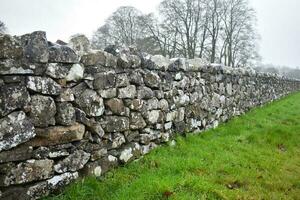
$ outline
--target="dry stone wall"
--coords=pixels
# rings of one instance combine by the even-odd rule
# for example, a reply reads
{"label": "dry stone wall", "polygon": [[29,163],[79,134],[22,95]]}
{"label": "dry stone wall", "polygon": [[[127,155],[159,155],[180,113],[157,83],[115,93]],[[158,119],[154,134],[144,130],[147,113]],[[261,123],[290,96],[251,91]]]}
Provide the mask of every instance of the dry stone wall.
{"label": "dry stone wall", "polygon": [[59,40],[56,44],[47,41],[45,32],[38,31],[21,36],[0,35],[0,199],[36,199],[46,195],[83,175],[92,174],[98,176],[117,166],[131,161],[147,153],[160,144],[170,141],[176,133],[197,133],[209,128],[216,127],[219,123],[241,114],[253,107],[261,105],[300,89],[300,82],[268,74],[258,74],[250,69],[234,69],[218,65],[209,64],[200,59],[168,59],[163,57],[139,54],[132,49],[111,52],[115,55],[99,50],[90,50],[88,40],[83,36],[73,37],[68,45]]}

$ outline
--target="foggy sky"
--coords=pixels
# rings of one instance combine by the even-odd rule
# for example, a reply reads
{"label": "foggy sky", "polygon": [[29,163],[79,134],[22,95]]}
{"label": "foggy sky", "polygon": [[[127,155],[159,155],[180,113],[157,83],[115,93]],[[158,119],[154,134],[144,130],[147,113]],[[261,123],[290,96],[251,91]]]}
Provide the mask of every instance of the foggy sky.
{"label": "foggy sky", "polygon": [[[68,41],[69,36],[78,33],[82,33],[90,37],[97,28],[102,25],[107,17],[120,6],[130,5],[135,7],[145,13],[154,12],[161,0],[67,0],[0,0],[0,20],[4,22],[7,26],[10,34],[17,35],[28,33],[38,30],[43,30],[47,32],[48,40],[55,41],[58,39]],[[286,65],[292,67],[300,67],[300,0],[250,0],[252,7],[257,11],[257,28],[262,40],[259,41],[260,47],[260,54],[262,55],[264,63],[271,63],[279,65]]]}

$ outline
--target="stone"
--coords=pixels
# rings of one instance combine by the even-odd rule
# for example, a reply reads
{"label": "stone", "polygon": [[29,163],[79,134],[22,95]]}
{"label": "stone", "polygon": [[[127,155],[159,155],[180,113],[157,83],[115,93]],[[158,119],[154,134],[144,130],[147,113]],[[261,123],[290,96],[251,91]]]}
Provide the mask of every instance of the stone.
{"label": "stone", "polygon": [[74,82],[82,80],[84,75],[84,67],[80,64],[73,64],[71,68],[66,77],[66,80],[69,81],[76,81]]}
{"label": "stone", "polygon": [[146,101],[145,108],[146,106],[146,110],[157,110],[159,105],[159,102],[157,98],[155,97],[153,98],[152,98]]}
{"label": "stone", "polygon": [[91,151],[91,159],[89,160],[94,161],[98,160],[107,155],[107,149],[105,148],[102,149],[93,151],[92,153]]}
{"label": "stone", "polygon": [[126,73],[122,73],[124,74],[118,74],[116,80],[116,87],[125,87],[129,85],[130,83],[129,84],[129,79]]}
{"label": "stone", "polygon": [[161,70],[166,70],[170,64],[171,63],[169,59],[161,55],[152,55],[154,56],[149,56],[149,57],[145,59],[145,61],[144,65],[148,68],[152,70],[152,69]]}
{"label": "stone", "polygon": [[115,133],[117,134],[113,134],[112,144],[111,148],[112,146],[113,149],[118,148],[123,144],[126,142],[124,135],[120,133]]}
{"label": "stone", "polygon": [[149,72],[145,74],[144,77],[144,82],[147,87],[154,88],[159,88],[161,83],[161,79],[160,78],[156,73],[152,72]]}
{"label": "stone", "polygon": [[144,119],[141,114],[141,113],[136,112],[132,112],[130,115],[130,129],[133,130],[141,129],[145,127],[146,127],[147,124],[146,123]]}
{"label": "stone", "polygon": [[139,68],[137,67],[141,66],[141,59],[136,55],[132,55],[131,53],[125,52],[121,52],[119,55],[117,63],[118,65],[119,66],[123,68]]}
{"label": "stone", "polygon": [[17,109],[21,109],[27,106],[30,101],[30,97],[26,87],[22,86],[12,85],[3,85],[5,86],[0,86],[0,117],[2,117]]}
{"label": "stone", "polygon": [[0,59],[19,59],[23,57],[23,49],[21,44],[19,40],[9,35],[5,34],[0,34]]}
{"label": "stone", "polygon": [[31,146],[25,145],[20,145],[12,149],[5,151],[0,152],[0,164],[3,163],[18,161],[21,161],[30,159],[32,156],[33,149]]}
{"label": "stone", "polygon": [[133,71],[133,72],[129,74],[129,80],[131,84],[137,85],[139,86],[144,84],[143,77],[138,71]]}
{"label": "stone", "polygon": [[138,99],[150,99],[154,97],[154,93],[149,87],[141,86],[142,87],[138,87],[137,95]]}
{"label": "stone", "polygon": [[122,163],[126,163],[131,161],[140,156],[141,152],[141,146],[137,143],[135,143],[130,145],[126,147],[125,147],[122,149],[120,154],[119,159]]}
{"label": "stone", "polygon": [[168,111],[169,109],[169,105],[167,100],[163,99],[161,99],[158,104],[158,108],[159,108],[163,111]]}
{"label": "stone", "polygon": [[104,106],[103,99],[93,90],[87,89],[78,96],[75,100],[76,103],[79,107],[81,109],[88,115],[86,116],[97,117],[101,116],[104,112],[105,108]]}
{"label": "stone", "polygon": [[114,72],[110,71],[110,72],[101,73],[97,73],[95,76],[94,84],[93,85],[95,90],[101,90],[105,89],[114,88],[116,84],[116,74]]}
{"label": "stone", "polygon": [[36,129],[36,132],[37,136],[33,139],[28,142],[28,145],[35,146],[33,147],[42,146],[49,146],[53,145],[69,143],[75,141],[79,141],[83,139],[83,136],[85,132],[85,126],[81,124],[75,123],[74,125],[68,126],[55,126],[44,129]]}
{"label": "stone", "polygon": [[90,157],[90,154],[80,150],[75,151],[75,152],[56,164],[55,163],[54,168],[55,172],[60,173],[70,172],[74,172],[78,170],[83,168],[84,166],[88,161]]}
{"label": "stone", "polygon": [[134,99],[130,102],[129,107],[130,109],[136,111],[140,111],[142,108],[144,104],[144,101],[140,99]]}
{"label": "stone", "polygon": [[106,116],[105,115],[104,120],[102,123],[103,129],[107,132],[111,133],[112,132],[120,132],[124,131],[129,130],[129,118],[125,117],[113,116]]}
{"label": "stone", "polygon": [[75,97],[70,88],[63,88],[60,94],[56,97],[55,101],[60,102],[73,102],[75,99]]}
{"label": "stone", "polygon": [[56,121],[57,124],[62,125],[66,125],[66,126],[74,124],[76,120],[75,110],[71,103],[63,102],[65,103],[58,103],[56,104],[57,112],[55,117]]}
{"label": "stone", "polygon": [[125,113],[125,107],[123,101],[120,99],[115,98],[111,99],[105,102],[105,105],[111,110],[113,114],[120,115],[124,115]]}
{"label": "stone", "polygon": [[162,117],[162,112],[159,110],[151,110],[153,111],[148,111],[147,114],[147,121],[151,124],[155,124],[162,121],[163,115]]}
{"label": "stone", "polygon": [[35,134],[35,129],[33,125],[27,117],[23,111],[16,111],[1,119],[0,120],[0,151],[7,150],[8,150],[35,137],[36,133]]}
{"label": "stone", "polygon": [[117,57],[116,57],[111,54],[101,50],[92,50],[82,55],[81,59],[81,63],[82,63],[86,66],[91,66],[98,65],[110,67],[115,67],[117,64]]}
{"label": "stone", "polygon": [[61,91],[61,86],[55,82],[55,81],[50,78],[45,77],[29,76],[27,78],[27,88],[35,92],[47,95],[59,95],[59,94]]}
{"label": "stone", "polygon": [[97,92],[102,98],[106,99],[115,98],[117,95],[117,89],[115,88],[109,88],[111,89],[98,90]]}
{"label": "stone", "polygon": [[31,97],[30,108],[29,117],[30,117],[34,125],[38,127],[46,127],[50,125],[55,125],[55,124],[56,105],[53,99],[51,97],[39,95],[34,95]]}
{"label": "stone", "polygon": [[76,108],[75,110],[76,116],[76,120],[81,123],[87,126],[86,127],[86,128],[93,133],[97,134],[100,138],[101,137],[104,135],[104,130],[102,128],[101,124],[92,119],[87,118],[85,113],[79,109]]}
{"label": "stone", "polygon": [[57,79],[65,79],[68,74],[72,65],[68,64],[58,63],[49,63],[48,62],[46,71],[45,73],[52,78]]}
{"label": "stone", "polygon": [[34,73],[38,74],[38,70],[36,70],[36,65],[38,64],[32,65],[34,64],[29,64],[29,65],[22,63],[19,61],[12,59],[7,59],[1,60],[0,58],[0,74],[3,75],[9,75],[13,74],[14,75],[18,74],[22,75],[27,74],[34,74]]}
{"label": "stone", "polygon": [[185,115],[185,109],[186,108],[182,107],[180,109],[179,107],[176,117],[175,122],[180,122],[184,121]]}
{"label": "stone", "polygon": [[123,98],[134,99],[136,95],[136,86],[134,85],[130,85],[128,86],[123,88],[119,88],[118,91],[118,98],[125,99]]}
{"label": "stone", "polygon": [[48,42],[46,37],[46,33],[42,31],[35,31],[34,33],[22,35],[21,38],[22,45],[24,48],[24,54],[27,59],[31,62],[34,63],[34,62],[41,63],[47,63],[49,58],[48,46]]}
{"label": "stone", "polygon": [[99,177],[104,174],[108,171],[118,166],[118,158],[115,157],[111,155],[109,155],[102,158],[101,159],[94,162],[91,162],[87,163],[83,171],[87,175],[93,175],[97,177]]}
{"label": "stone", "polygon": [[19,163],[19,164],[8,169],[7,170],[4,176],[2,175],[0,182],[1,186],[7,186],[15,184],[19,184],[28,183],[33,181],[42,180],[49,178],[53,175],[53,163],[55,163],[51,160],[46,159],[44,160],[28,160],[25,162]]}
{"label": "stone", "polygon": [[57,190],[69,184],[73,181],[77,179],[79,177],[78,172],[75,172],[73,173],[68,172],[63,174],[54,176],[51,178],[45,181],[37,183],[37,184],[30,186],[27,190],[26,195],[30,196],[29,197],[29,199],[40,199],[41,197],[49,195],[49,193]]}
{"label": "stone", "polygon": [[77,55],[74,50],[69,47],[65,45],[62,45],[54,44],[48,48],[49,52],[49,62],[60,63],[78,63],[79,61],[79,59]]}
{"label": "stone", "polygon": [[81,34],[77,34],[73,36],[72,36],[70,40],[68,45],[75,51],[77,55],[81,56],[89,52],[90,48],[90,44],[89,40],[85,35]]}

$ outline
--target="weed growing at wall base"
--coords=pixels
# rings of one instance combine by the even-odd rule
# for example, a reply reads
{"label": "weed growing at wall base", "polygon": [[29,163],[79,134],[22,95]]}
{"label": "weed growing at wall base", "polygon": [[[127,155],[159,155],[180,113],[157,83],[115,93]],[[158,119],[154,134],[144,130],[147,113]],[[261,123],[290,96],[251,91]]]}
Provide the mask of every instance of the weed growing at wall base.
{"label": "weed growing at wall base", "polygon": [[57,196],[46,198],[53,200],[82,200],[107,199],[112,200],[143,199],[147,200],[166,199],[186,200],[200,199],[299,199],[300,193],[300,93],[296,93],[262,108],[255,109],[243,116],[232,120],[228,123],[220,126],[216,129],[205,132],[198,135],[191,135],[186,138],[177,138],[177,146],[161,147],[153,151],[148,155],[123,167],[107,173],[101,180],[91,177],[85,178],[68,187],[63,193]]}

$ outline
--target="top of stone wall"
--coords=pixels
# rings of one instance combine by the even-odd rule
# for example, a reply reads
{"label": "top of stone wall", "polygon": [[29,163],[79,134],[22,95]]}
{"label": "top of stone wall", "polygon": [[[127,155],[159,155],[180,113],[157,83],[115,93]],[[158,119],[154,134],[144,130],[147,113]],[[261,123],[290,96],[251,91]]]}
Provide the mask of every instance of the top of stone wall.
{"label": "top of stone wall", "polygon": [[47,65],[54,63],[69,65],[78,64],[70,78],[85,78],[80,76],[76,77],[76,73],[83,73],[82,64],[84,67],[97,66],[105,68],[103,69],[136,68],[143,68],[151,70],[177,72],[181,71],[186,72],[192,71],[197,72],[218,73],[248,76],[258,76],[279,78],[288,79],[277,74],[263,73],[259,73],[251,68],[233,68],[218,64],[211,64],[204,60],[199,58],[192,59],[178,58],[169,59],[160,55],[150,55],[145,53],[141,53],[131,48],[119,50],[109,47],[104,50],[95,50],[91,49],[89,40],[83,35],[77,35],[71,38],[68,44],[59,40],[55,43],[48,41],[46,37],[46,33],[42,31],[36,31],[32,33],[19,36],[13,36],[5,34],[0,34],[0,75],[23,74],[43,75],[48,68]]}

